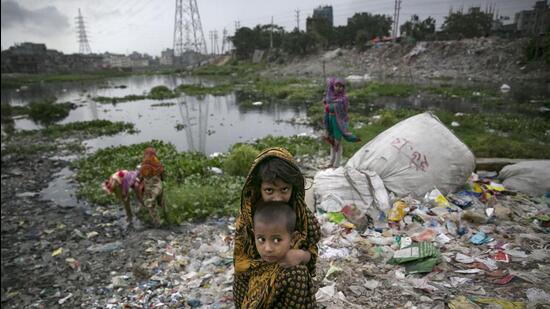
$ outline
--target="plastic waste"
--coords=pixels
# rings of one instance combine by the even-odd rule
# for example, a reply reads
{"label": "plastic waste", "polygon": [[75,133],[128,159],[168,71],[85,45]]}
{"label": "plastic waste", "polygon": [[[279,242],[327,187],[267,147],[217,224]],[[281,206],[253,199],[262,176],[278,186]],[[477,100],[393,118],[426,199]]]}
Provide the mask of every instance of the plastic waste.
{"label": "plastic waste", "polygon": [[118,250],[123,246],[122,242],[118,241],[115,242],[114,242],[103,244],[98,244],[92,245],[87,248],[88,251],[93,253],[104,252],[110,252]]}
{"label": "plastic waste", "polygon": [[57,249],[52,252],[51,256],[54,257],[63,253],[63,248],[61,247]]}
{"label": "plastic waste", "polygon": [[359,231],[364,231],[367,227],[368,223],[368,219],[364,213],[354,204],[350,205],[347,205],[342,208],[341,212],[343,213],[347,220],[356,225]]}
{"label": "plastic waste", "polygon": [[405,266],[408,274],[432,272],[433,267],[440,261],[440,253],[438,249],[429,242],[423,242],[414,244],[409,247],[396,251],[393,256],[388,262],[390,264],[399,264]]}
{"label": "plastic waste", "polygon": [[492,241],[494,239],[492,238],[482,231],[478,231],[478,233],[477,233],[470,238],[470,242],[474,244],[479,245],[487,243]]}
{"label": "plastic waste", "polygon": [[503,309],[521,309],[525,308],[525,303],[524,303],[520,301],[512,301],[501,299],[494,298],[480,297],[479,297],[474,296],[469,299],[477,303],[498,306]]}
{"label": "plastic waste", "polygon": [[434,206],[439,207],[450,207],[450,206],[449,202],[441,192],[436,188],[434,188],[434,189],[427,193],[426,194],[424,198],[425,201],[430,203]]}
{"label": "plastic waste", "polygon": [[405,215],[405,209],[407,208],[407,204],[402,200],[397,200],[393,205],[388,214],[388,220],[395,221],[393,222],[398,222],[402,220]]}
{"label": "plastic waste", "polygon": [[481,309],[481,307],[477,305],[464,296],[458,296],[448,302],[448,305],[450,309]]}

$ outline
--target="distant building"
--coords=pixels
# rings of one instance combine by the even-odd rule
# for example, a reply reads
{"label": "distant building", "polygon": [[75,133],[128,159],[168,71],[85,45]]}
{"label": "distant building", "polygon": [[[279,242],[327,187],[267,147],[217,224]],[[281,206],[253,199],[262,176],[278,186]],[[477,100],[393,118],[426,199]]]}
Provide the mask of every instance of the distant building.
{"label": "distant building", "polygon": [[322,6],[324,7],[319,6],[318,8],[314,9],[313,14],[313,18],[325,18],[329,23],[332,28],[334,24],[333,19],[333,10],[332,6]]}
{"label": "distant building", "polygon": [[7,73],[11,73],[15,72],[22,73],[38,73],[46,71],[46,58],[47,50],[45,44],[39,44],[26,42],[24,43],[18,44],[11,47],[7,50],[2,52],[1,58],[2,64],[2,72]]}
{"label": "distant building", "polygon": [[517,24],[517,30],[525,34],[533,35],[542,33],[550,31],[550,9],[546,0],[542,1],[537,1],[534,6],[533,10],[526,10],[516,13],[515,18],[515,24]]}
{"label": "distant building", "polygon": [[162,65],[166,65],[170,66],[174,64],[174,50],[172,49],[167,49],[163,51],[161,51],[160,64]]}
{"label": "distant building", "polygon": [[124,55],[120,54],[115,54],[107,53],[104,57],[104,62],[108,67],[117,68],[131,68],[132,66],[132,60],[128,57]]}

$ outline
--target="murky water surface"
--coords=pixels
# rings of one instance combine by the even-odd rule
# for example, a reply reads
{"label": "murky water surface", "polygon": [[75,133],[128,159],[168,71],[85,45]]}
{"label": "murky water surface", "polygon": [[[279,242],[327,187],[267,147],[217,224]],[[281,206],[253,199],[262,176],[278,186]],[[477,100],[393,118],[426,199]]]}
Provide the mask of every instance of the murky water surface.
{"label": "murky water surface", "polygon": [[[295,107],[274,104],[267,106],[255,106],[251,108],[240,107],[234,94],[222,96],[182,96],[174,99],[160,100],[144,100],[119,103],[115,105],[94,102],[91,98],[98,96],[117,97],[133,94],[146,94],[154,86],[163,85],[172,89],[183,83],[201,83],[207,85],[212,83],[194,78],[169,76],[134,76],[132,77],[110,79],[106,82],[78,82],[59,84],[49,84],[37,85],[23,91],[2,91],[2,102],[9,102],[12,106],[25,105],[32,101],[49,96],[55,96],[58,102],[73,102],[79,106],[58,124],[100,119],[129,122],[133,123],[140,132],[136,134],[119,134],[85,141],[89,151],[94,151],[109,146],[128,145],[148,141],[155,139],[173,143],[179,151],[199,151],[207,154],[227,151],[230,146],[237,142],[251,141],[268,135],[289,136],[300,134],[309,134],[313,132],[311,126],[291,124],[292,118],[304,118],[306,114],[305,106]],[[26,118],[17,118],[15,122],[15,129],[20,130],[37,129],[41,126]],[[121,85],[126,88],[114,88]]]}

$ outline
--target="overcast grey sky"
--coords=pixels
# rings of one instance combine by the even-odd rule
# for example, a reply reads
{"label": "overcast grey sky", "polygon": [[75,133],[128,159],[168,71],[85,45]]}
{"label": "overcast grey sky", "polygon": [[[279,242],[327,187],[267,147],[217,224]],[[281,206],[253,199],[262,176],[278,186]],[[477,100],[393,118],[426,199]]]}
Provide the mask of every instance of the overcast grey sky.
{"label": "overcast grey sky", "polygon": [[[118,53],[145,52],[155,56],[159,55],[160,51],[173,46],[175,0],[96,0],[92,1],[80,0],[1,0],[1,39],[2,49],[6,49],[16,43],[28,42],[45,43],[49,49],[56,49],[66,53],[78,52],[77,32],[75,19],[80,8],[86,23],[86,28],[92,51],[101,53],[106,51]],[[332,5],[335,25],[345,25],[347,21],[354,13],[363,12],[393,16],[394,0],[328,0],[324,1],[300,0],[197,0],[202,25],[207,44],[209,44],[209,31],[217,30],[220,40],[224,26],[231,36],[235,29],[235,21],[239,21],[241,26],[253,27],[258,24],[269,24],[272,16],[275,24],[283,26],[288,32],[296,26],[296,10],[300,10],[300,29],[305,29],[305,18],[312,15],[312,10],[320,5]],[[402,0],[399,24],[403,23],[413,14],[417,14],[422,19],[433,16],[439,27],[451,8],[458,9],[473,6],[493,6],[502,15],[510,16],[512,21],[515,12],[532,8],[536,0]]]}

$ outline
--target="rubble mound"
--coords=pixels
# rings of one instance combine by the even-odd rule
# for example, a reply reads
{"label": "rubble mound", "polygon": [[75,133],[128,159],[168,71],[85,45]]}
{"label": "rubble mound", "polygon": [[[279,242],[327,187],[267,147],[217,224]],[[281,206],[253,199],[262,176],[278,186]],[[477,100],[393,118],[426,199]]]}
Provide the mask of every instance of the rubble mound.
{"label": "rubble mound", "polygon": [[388,79],[406,82],[435,80],[456,81],[462,81],[469,80],[496,83],[515,81],[540,80],[550,77],[549,65],[542,63],[526,63],[524,49],[529,39],[525,38],[510,40],[490,37],[486,38],[467,39],[455,41],[437,41],[419,42],[415,44],[397,43],[379,43],[364,51],[340,49],[328,51],[297,59],[292,59],[284,66],[271,69],[268,73],[279,75],[291,75],[316,77],[323,76],[323,66],[326,75],[363,75],[368,74],[372,77],[382,81]]}

